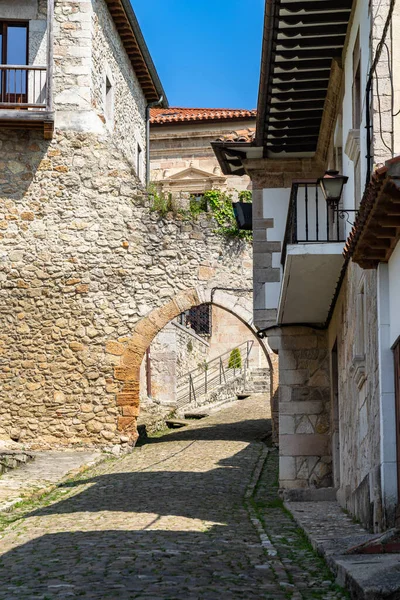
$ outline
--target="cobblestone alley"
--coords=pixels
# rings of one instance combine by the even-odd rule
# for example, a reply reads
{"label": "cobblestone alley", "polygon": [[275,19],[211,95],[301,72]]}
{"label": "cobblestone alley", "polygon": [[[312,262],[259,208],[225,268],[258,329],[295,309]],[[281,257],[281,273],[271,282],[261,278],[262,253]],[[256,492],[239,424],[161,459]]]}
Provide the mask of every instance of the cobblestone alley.
{"label": "cobblestone alley", "polygon": [[19,508],[18,518],[8,516],[8,525],[0,535],[0,600],[85,598],[100,600],[104,599],[201,600],[342,598],[346,597],[334,584],[322,561],[314,555],[290,517],[283,509],[276,495],[276,451],[269,452],[262,441],[269,426],[267,407],[254,397],[234,405],[185,429],[152,440],[124,458],[108,461],[85,472],[83,476],[63,486],[35,505]]}

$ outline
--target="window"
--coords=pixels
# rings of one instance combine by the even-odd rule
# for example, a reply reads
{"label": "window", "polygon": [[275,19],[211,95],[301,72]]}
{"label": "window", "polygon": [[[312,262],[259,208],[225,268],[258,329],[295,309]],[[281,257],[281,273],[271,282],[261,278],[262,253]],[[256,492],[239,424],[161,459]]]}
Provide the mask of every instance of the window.
{"label": "window", "polygon": [[366,314],[365,280],[363,274],[358,287],[358,291],[356,299],[356,326],[353,350],[353,367],[355,380],[359,389],[361,389],[366,379],[366,336],[367,329]]}
{"label": "window", "polygon": [[[10,65],[26,66],[28,63],[28,23],[16,22],[8,22],[0,21],[0,54],[1,64]],[[1,71],[0,84],[0,94],[2,103],[13,104],[27,103],[27,73],[26,69],[18,69],[4,69]]]}
{"label": "window", "polygon": [[202,304],[182,313],[178,317],[178,322],[184,326],[193,329],[196,334],[202,336],[212,336],[212,306],[209,304]]}
{"label": "window", "polygon": [[114,107],[114,95],[113,86],[110,78],[106,74],[105,85],[105,113],[106,123],[112,126],[113,125]]}
{"label": "window", "polygon": [[138,143],[137,146],[137,163],[136,172],[138,177],[141,178],[142,174],[142,149],[140,145]]}
{"label": "window", "polygon": [[361,123],[361,74],[360,70],[361,62],[361,56],[360,47],[359,34],[358,32],[354,47],[353,54],[353,84],[352,93],[353,115],[353,129],[360,129]]}

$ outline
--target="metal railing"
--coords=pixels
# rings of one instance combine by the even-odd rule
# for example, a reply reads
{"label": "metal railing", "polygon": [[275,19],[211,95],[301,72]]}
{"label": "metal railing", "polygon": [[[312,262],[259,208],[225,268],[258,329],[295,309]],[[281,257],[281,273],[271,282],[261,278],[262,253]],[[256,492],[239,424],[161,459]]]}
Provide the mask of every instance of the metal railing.
{"label": "metal railing", "polygon": [[285,263],[288,244],[320,243],[345,242],[345,229],[343,220],[339,218],[338,212],[333,211],[327,204],[319,187],[317,180],[297,180],[292,183],[284,241],[281,261],[284,266]]}
{"label": "metal railing", "polygon": [[[185,374],[178,379],[177,386],[177,407],[180,409],[187,405],[197,406],[201,397],[216,391],[239,378],[246,379],[249,366],[249,359],[254,343],[251,339],[208,362],[194,370]],[[235,350],[235,356],[231,351]]]}
{"label": "metal railing", "polygon": [[48,70],[46,66],[20,65],[0,65],[0,109],[25,109],[46,110],[49,105],[48,74]]}

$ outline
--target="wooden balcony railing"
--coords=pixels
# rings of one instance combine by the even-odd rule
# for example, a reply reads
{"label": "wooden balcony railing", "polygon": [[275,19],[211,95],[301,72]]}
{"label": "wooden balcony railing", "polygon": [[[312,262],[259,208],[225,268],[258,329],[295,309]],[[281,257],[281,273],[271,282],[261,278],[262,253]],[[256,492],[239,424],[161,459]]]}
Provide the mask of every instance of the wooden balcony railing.
{"label": "wooden balcony railing", "polygon": [[0,109],[19,109],[39,111],[49,110],[50,102],[48,80],[48,66],[0,65]]}

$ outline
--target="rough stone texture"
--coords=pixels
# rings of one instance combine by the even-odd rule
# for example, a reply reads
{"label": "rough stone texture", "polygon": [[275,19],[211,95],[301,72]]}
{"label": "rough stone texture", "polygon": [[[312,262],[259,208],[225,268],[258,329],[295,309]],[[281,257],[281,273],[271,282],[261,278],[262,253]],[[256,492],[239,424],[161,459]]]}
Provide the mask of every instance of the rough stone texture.
{"label": "rough stone texture", "polygon": [[282,329],[279,336],[269,339],[273,349],[279,350],[279,437],[280,459],[280,485],[286,489],[312,487],[328,487],[332,485],[332,475],[330,439],[330,394],[329,361],[326,332],[303,327],[293,327]]}
{"label": "rough stone texture", "polygon": [[87,472],[81,478],[61,486],[54,496],[16,522],[1,534],[0,565],[0,600],[76,597],[129,600],[135,597],[154,600],[213,600],[218,597],[233,600],[301,600],[342,600],[344,596],[335,585],[329,572],[304,541],[293,520],[278,504],[276,484],[276,461],[269,455],[264,469],[265,446],[260,441],[269,430],[267,406],[249,398],[189,428],[157,439],[122,459],[104,464]]}
{"label": "rough stone texture", "polygon": [[[214,225],[206,215],[193,223],[174,219],[171,214],[163,219],[149,210],[148,203],[138,187],[131,166],[111,141],[89,134],[58,131],[50,144],[36,134],[1,130],[0,135],[4,168],[0,190],[3,212],[0,221],[2,253],[1,273],[1,353],[2,367],[1,436],[8,436],[13,428],[21,440],[45,443],[70,443],[93,440],[117,443],[115,391],[119,390],[113,379],[112,369],[121,359],[113,353],[105,355],[106,343],[126,340],[140,319],[154,307],[161,306],[181,289],[189,289],[199,283],[200,266],[212,266],[214,274],[205,287],[237,287],[237,282],[251,279],[250,248],[245,242],[227,241],[213,233]],[[189,292],[184,306],[174,303],[164,308],[152,326],[144,347],[135,346],[134,350],[143,353],[157,331],[183,310],[204,300]],[[235,299],[227,303],[240,315],[245,312],[250,323],[251,315]]]}
{"label": "rough stone texture", "polygon": [[337,578],[338,583],[349,589],[351,596],[354,600],[373,600],[392,599],[397,598],[400,590],[400,578],[398,566],[400,554],[376,554],[372,556],[353,554],[349,555],[345,553],[355,546],[376,538],[378,536],[370,534],[346,514],[336,502],[285,502],[286,506],[292,513],[296,521],[304,530],[315,550],[324,557]]}
{"label": "rough stone texture", "polygon": [[[338,497],[343,505],[369,528],[379,528],[383,521],[380,478],[380,429],[378,351],[377,304],[376,294],[377,280],[376,270],[362,271],[356,264],[350,263],[330,328],[330,338],[337,338],[339,381],[339,408],[340,422],[339,426],[340,446],[340,478],[337,484],[339,491]],[[359,314],[358,301],[362,281],[364,287],[365,315]],[[361,326],[363,339],[359,341]]]}
{"label": "rough stone texture", "polygon": [[151,179],[159,190],[165,193],[170,193],[176,198],[180,198],[183,203],[185,193],[200,194],[209,189],[220,189],[229,193],[236,199],[238,191],[251,189],[250,179],[247,175],[239,177],[223,175],[218,162],[211,146],[211,142],[234,131],[238,131],[255,127],[255,119],[251,120],[212,123],[194,122],[187,124],[177,124],[155,125],[151,126],[151,149],[150,153],[151,167]]}
{"label": "rough stone texture", "polygon": [[84,451],[72,451],[64,450],[62,451],[53,451],[37,452],[31,453],[33,461],[13,471],[3,475],[0,479],[0,511],[7,510],[11,505],[47,488],[52,485],[58,484],[63,478],[77,472],[82,468],[91,466],[102,460],[102,455],[98,450]]}

